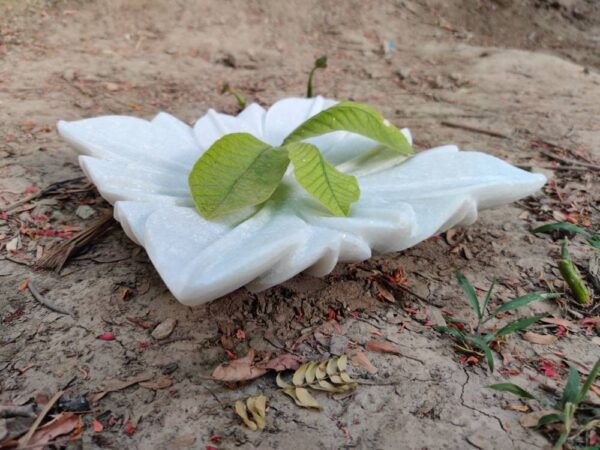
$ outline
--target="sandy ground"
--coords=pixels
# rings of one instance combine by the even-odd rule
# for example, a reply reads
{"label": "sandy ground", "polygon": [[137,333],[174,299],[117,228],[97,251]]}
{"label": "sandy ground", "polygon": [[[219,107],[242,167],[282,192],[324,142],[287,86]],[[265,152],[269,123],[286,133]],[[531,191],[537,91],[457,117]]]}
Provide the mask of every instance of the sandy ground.
{"label": "sandy ground", "polygon": [[[475,319],[452,273],[460,269],[481,293],[498,279],[493,305],[535,290],[565,290],[556,266],[560,243],[547,236],[533,237],[528,231],[538,223],[567,219],[595,231],[600,221],[598,172],[600,127],[600,6],[593,0],[338,1],[235,1],[149,0],[64,1],[1,0],[0,9],[0,206],[8,205],[51,183],[82,176],[74,152],[60,140],[55,130],[56,121],[119,113],[149,118],[163,110],[192,123],[210,107],[235,114],[235,99],[219,94],[222,83],[229,82],[252,100],[267,105],[284,96],[304,95],[307,73],[316,57],[327,53],[330,67],[316,76],[316,92],[330,97],[363,101],[378,108],[397,125],[411,127],[419,150],[447,143],[500,156],[520,167],[545,173],[551,179],[542,192],[518,203],[482,213],[476,225],[428,240],[406,252],[374,258],[360,265],[341,265],[323,280],[300,276],[256,296],[243,289],[195,310],[178,304],[161,282],[143,250],[129,241],[117,225],[93,242],[58,274],[30,267],[76,227],[85,227],[108,206],[93,189],[70,188],[19,206],[0,220],[0,402],[5,405],[33,403],[39,408],[62,388],[72,397],[99,392],[107,381],[144,374],[169,386],[132,386],[109,394],[83,411],[84,429],[67,448],[326,448],[480,448],[548,448],[548,436],[520,425],[519,399],[484,388],[492,382],[512,381],[539,393],[543,384],[563,386],[570,365],[589,369],[600,356],[597,330],[580,322],[598,312],[578,309],[569,296],[527,308],[518,314],[544,313],[571,321],[566,329],[548,323],[533,326],[534,332],[560,335],[553,345],[532,344],[516,334],[507,341],[491,375],[483,362],[472,364],[430,325],[445,311],[470,322]],[[292,350],[307,360],[324,359],[331,354],[364,352],[378,371],[370,375],[357,365],[353,373],[369,382],[346,395],[318,395],[323,411],[302,410],[277,391],[271,373],[244,385],[223,386],[208,377],[231,354],[242,356],[250,349],[275,354]],[[265,432],[248,431],[234,414],[231,401],[262,392],[270,398]],[[375,269],[404,270],[409,290],[426,300],[393,288],[394,303],[382,299],[372,278]],[[30,279],[50,303],[74,312],[72,316],[53,312],[34,300],[23,283]],[[592,250],[576,237],[570,251],[586,277]],[[368,352],[362,348],[370,338],[397,343],[401,355]],[[30,427],[32,419],[0,420],[0,439]],[[150,336],[152,326],[169,318],[178,320],[171,337],[159,341]],[[443,125],[448,122],[494,131],[496,136]],[[89,205],[96,214],[85,220],[74,214],[80,205]],[[593,168],[553,160],[548,154],[597,165]],[[45,227],[63,234],[43,237],[33,230]],[[92,428],[94,418],[104,426],[100,433]],[[105,332],[113,332],[115,340],[98,339]]]}

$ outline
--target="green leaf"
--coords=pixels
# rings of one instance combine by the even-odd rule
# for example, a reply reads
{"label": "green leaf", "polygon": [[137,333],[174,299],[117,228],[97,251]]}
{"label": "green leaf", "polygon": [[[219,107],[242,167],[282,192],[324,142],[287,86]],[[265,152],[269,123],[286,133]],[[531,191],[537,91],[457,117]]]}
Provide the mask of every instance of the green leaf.
{"label": "green leaf", "polygon": [[518,331],[524,330],[532,324],[542,318],[542,316],[533,316],[527,318],[521,319],[511,323],[502,328],[494,333],[495,337],[499,337],[508,335]]}
{"label": "green leaf", "polygon": [[434,326],[433,328],[438,332],[450,334],[453,337],[460,341],[461,343],[465,341],[467,337],[465,334],[456,328],[452,327],[440,326]]}
{"label": "green leaf", "polygon": [[313,81],[314,73],[319,69],[323,69],[327,68],[327,56],[323,55],[315,60],[314,65],[309,75],[307,86],[307,97],[309,98],[313,97]]}
{"label": "green leaf", "polygon": [[561,230],[579,234],[589,238],[591,235],[588,231],[573,224],[565,222],[560,222],[556,223],[552,223],[543,225],[532,230],[531,232],[535,234],[542,233],[549,233],[556,230]]}
{"label": "green leaf", "polygon": [[473,287],[467,279],[461,272],[457,271],[455,275],[460,284],[467,296],[470,304],[472,308],[475,312],[479,320],[482,318],[482,313],[480,307],[479,301],[476,295],[475,291]]}
{"label": "green leaf", "polygon": [[575,404],[581,403],[585,397],[591,386],[594,382],[600,371],[600,359],[595,364],[585,381],[581,390],[577,395],[575,400]]}
{"label": "green leaf", "polygon": [[193,200],[200,214],[209,220],[252,206],[262,203],[269,199],[275,191],[289,164],[288,154],[265,143],[247,133],[231,133],[219,139],[198,159],[189,175],[188,180]]}
{"label": "green leaf", "polygon": [[296,180],[304,187],[304,189],[336,216],[347,216],[352,203],[358,200],[361,192],[356,178],[338,171],[326,161],[316,146],[305,143],[292,143],[283,147],[288,150],[289,158],[293,163]]}
{"label": "green leaf", "polygon": [[505,303],[491,313],[491,316],[495,316],[501,313],[508,311],[517,309],[535,301],[543,300],[548,299],[560,297],[563,294],[557,293],[532,293],[521,297],[517,298]]}
{"label": "green leaf", "polygon": [[549,414],[542,416],[538,421],[537,426],[535,427],[540,428],[549,424],[555,423],[558,422],[563,422],[564,420],[564,416],[560,414]]}
{"label": "green leaf", "polygon": [[474,335],[468,335],[469,338],[475,345],[483,350],[485,354],[487,362],[490,372],[494,372],[494,364],[493,355],[491,350],[486,342],[478,336]]}
{"label": "green leaf", "polygon": [[576,399],[579,392],[580,378],[579,372],[574,368],[570,366],[569,376],[560,400],[559,403],[561,409],[567,403],[575,403]]}
{"label": "green leaf", "polygon": [[596,249],[600,249],[600,235],[595,235],[593,236],[588,238],[588,241],[589,245]]}
{"label": "green leaf", "polygon": [[483,304],[481,308],[482,315],[486,312],[491,296],[493,290],[495,286],[496,281],[495,277],[490,287],[485,296]]}
{"label": "green leaf", "polygon": [[341,102],[311,117],[289,134],[283,142],[287,144],[300,141],[332,132],[341,130],[359,134],[369,138],[401,154],[409,155],[414,152],[410,144],[404,135],[378,112],[372,108],[356,102]]}
{"label": "green leaf", "polygon": [[540,233],[549,233],[556,230],[560,230],[567,231],[573,233],[580,234],[586,238],[589,245],[596,249],[600,249],[600,234],[595,234],[591,233],[584,229],[573,224],[564,222],[560,222],[556,223],[552,223],[543,225],[531,231],[535,234]]}
{"label": "green leaf", "polygon": [[524,389],[515,384],[511,383],[496,383],[498,384],[488,385],[487,387],[498,391],[507,392],[511,393],[519,397],[537,400],[535,396]]}
{"label": "green leaf", "polygon": [[558,440],[557,440],[552,448],[552,450],[560,450],[563,446],[567,440],[569,435],[569,431],[567,430],[560,435]]}

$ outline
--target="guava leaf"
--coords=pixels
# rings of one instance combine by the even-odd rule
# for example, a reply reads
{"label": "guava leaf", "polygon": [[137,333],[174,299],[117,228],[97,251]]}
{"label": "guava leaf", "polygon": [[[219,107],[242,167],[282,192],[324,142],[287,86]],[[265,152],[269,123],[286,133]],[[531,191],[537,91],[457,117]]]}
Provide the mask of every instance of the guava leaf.
{"label": "guava leaf", "polygon": [[360,189],[356,178],[338,171],[326,161],[316,146],[305,143],[295,143],[284,146],[288,150],[289,158],[294,166],[294,173],[297,180],[303,188],[331,212],[338,216],[348,216],[351,204],[359,199]]}
{"label": "guava leaf", "polygon": [[356,102],[341,102],[323,111],[308,119],[288,135],[284,141],[284,145],[336,131],[347,131],[367,137],[374,140],[380,144],[393,150],[400,154],[413,154],[413,149],[404,135],[378,112],[372,108]]}
{"label": "guava leaf", "polygon": [[212,219],[252,206],[262,203],[269,199],[275,191],[289,164],[287,153],[276,147],[272,147],[247,133],[231,133],[219,139],[198,159],[189,175],[188,181],[194,203],[201,215],[208,219]]}

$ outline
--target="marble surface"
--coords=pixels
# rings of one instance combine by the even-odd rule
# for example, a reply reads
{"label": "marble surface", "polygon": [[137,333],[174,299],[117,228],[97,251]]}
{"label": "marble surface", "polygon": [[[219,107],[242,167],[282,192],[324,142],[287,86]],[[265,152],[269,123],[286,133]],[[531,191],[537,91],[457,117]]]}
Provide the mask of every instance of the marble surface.
{"label": "marble surface", "polygon": [[[374,143],[366,138],[346,132],[337,132],[309,140],[320,148],[329,161],[345,172],[357,175],[362,197],[353,205],[348,218],[334,217],[299,187],[289,170],[276,194],[261,208],[253,208],[219,221],[207,221],[196,212],[188,190],[187,177],[192,165],[213,142],[227,133],[245,131],[273,145],[279,145],[284,137],[307,118],[332,105],[335,101],[317,97],[312,99],[296,98],[282,99],[267,110],[253,103],[237,116],[230,116],[210,110],[191,127],[165,112],[150,121],[126,116],[108,116],[58,123],[59,134],[80,153],[79,164],[105,199],[114,205],[114,214],[128,236],[145,249],[158,272],[174,296],[185,305],[198,305],[215,299],[244,286],[256,292],[285,281],[303,271],[319,277],[328,274],[338,262],[362,261],[376,254],[399,251],[450,228],[474,223],[480,210],[512,202],[533,193],[546,182],[544,175],[528,173],[486,153],[460,151],[453,144],[420,152],[401,165],[399,157],[369,153]],[[410,140],[409,130],[402,130]]]}

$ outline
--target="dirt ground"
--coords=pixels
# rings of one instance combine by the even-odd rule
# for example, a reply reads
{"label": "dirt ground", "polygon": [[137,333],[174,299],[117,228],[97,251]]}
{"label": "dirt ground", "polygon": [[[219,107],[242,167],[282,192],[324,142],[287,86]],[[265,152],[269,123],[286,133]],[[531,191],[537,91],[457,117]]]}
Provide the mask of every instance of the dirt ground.
{"label": "dirt ground", "polygon": [[[449,143],[499,156],[518,166],[546,174],[551,181],[537,195],[505,207],[482,212],[476,225],[430,239],[407,251],[374,258],[359,265],[341,265],[329,276],[319,280],[303,275],[256,295],[242,289],[201,308],[186,308],[171,296],[143,252],[116,226],[90,244],[58,273],[32,268],[50,248],[93,221],[108,204],[82,182],[26,203],[0,216],[0,401],[4,406],[32,403],[39,409],[61,389],[74,399],[102,391],[107,381],[148,374],[150,385],[133,384],[82,408],[83,431],[66,444],[58,438],[57,448],[167,449],[242,448],[489,449],[550,447],[549,436],[520,425],[523,401],[485,388],[489,383],[511,381],[542,395],[542,385],[563,386],[570,366],[588,370],[600,356],[599,332],[584,319],[598,315],[597,309],[579,309],[569,295],[525,308],[518,314],[544,313],[570,322],[533,325],[532,332],[560,336],[552,345],[533,344],[514,334],[496,355],[496,372],[456,351],[450,339],[431,328],[444,311],[469,322],[475,318],[453,274],[460,269],[482,294],[496,277],[498,286],[491,306],[532,291],[566,290],[557,268],[560,241],[528,233],[536,224],[566,219],[593,231],[599,229],[600,95],[600,4],[594,0],[303,1],[83,0],[0,0],[0,207],[5,207],[50,184],[82,176],[74,152],[56,135],[55,122],[109,114],[123,114],[149,118],[164,110],[191,124],[210,107],[235,114],[236,100],[219,92],[226,81],[255,101],[267,106],[283,96],[303,96],[308,72],[316,56],[327,54],[330,67],[316,75],[315,91],[331,98],[353,99],[373,105],[398,126],[411,127],[418,150]],[[249,349],[275,354],[293,351],[306,360],[324,359],[334,354],[363,352],[377,370],[374,374],[354,365],[353,374],[368,383],[345,395],[318,395],[322,411],[303,410],[276,390],[272,373],[242,385],[226,386],[209,379],[213,369],[233,355],[244,356]],[[262,392],[270,398],[266,428],[262,433],[247,430],[232,410],[232,401]],[[394,299],[383,299],[375,270],[403,271],[407,289],[387,287]],[[572,239],[571,254],[587,279],[593,250],[580,238]],[[0,419],[0,440],[30,429],[33,418]],[[399,345],[400,354],[380,354],[362,348],[373,338]],[[33,299],[24,281],[32,282],[48,302],[72,313],[55,313]],[[152,326],[167,319],[178,320],[168,339],[152,338]],[[82,204],[96,212],[91,218],[81,219]],[[102,424],[103,431],[94,431],[93,419]],[[99,339],[110,331],[115,340]]]}

